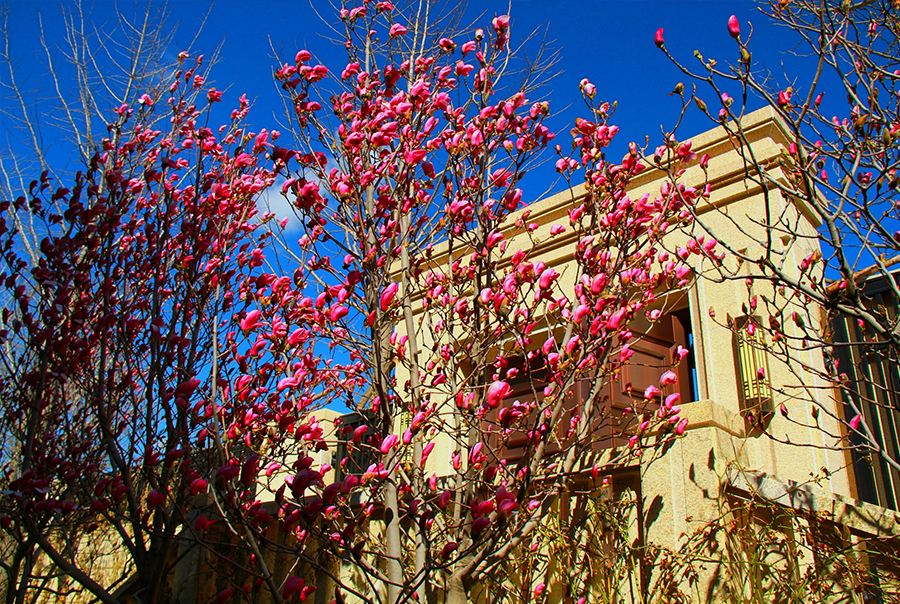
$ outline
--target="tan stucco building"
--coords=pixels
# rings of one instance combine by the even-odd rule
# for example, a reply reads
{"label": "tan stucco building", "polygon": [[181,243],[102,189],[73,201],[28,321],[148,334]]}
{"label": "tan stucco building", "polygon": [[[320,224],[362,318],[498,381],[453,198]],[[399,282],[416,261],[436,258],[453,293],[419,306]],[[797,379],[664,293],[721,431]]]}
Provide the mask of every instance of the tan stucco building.
{"label": "tan stucco building", "polygon": [[[841,525],[853,539],[896,534],[900,520],[892,511],[856,501],[854,477],[839,418],[843,418],[839,396],[819,376],[825,372],[823,350],[816,348],[789,366],[768,354],[764,340],[744,341],[736,335],[733,326],[747,320],[750,296],[773,296],[777,283],[754,282],[751,288],[743,277],[753,275],[754,267],[726,255],[723,272],[738,279],[718,279],[715,267],[701,259],[688,283],[664,297],[662,318],[651,327],[636,320],[634,330],[643,334],[632,347],[637,354],[610,387],[609,423],[616,424],[616,412],[628,404],[625,382],[631,392],[641,392],[671,360],[671,352],[678,344],[691,349],[690,360],[679,368],[682,416],[688,420],[685,435],[660,450],[647,448],[639,459],[607,465],[618,442],[610,436],[615,427],[598,429],[594,456],[585,457],[582,472],[597,464],[607,476],[604,497],[633,502],[629,535],[640,547],[678,552],[699,532],[726,517],[737,524],[761,521],[745,509],[754,502],[774,507],[760,514],[771,519],[771,509],[791,510]],[[821,226],[810,209],[749,177],[747,164],[724,129],[719,127],[692,138],[694,153],[711,156],[707,173],[694,161],[679,179],[687,187],[711,186],[710,198],[697,204],[699,219],[686,231],[673,231],[663,246],[673,252],[690,238],[714,237],[751,258],[771,234],[770,253],[781,255],[788,270],[798,271],[802,259],[819,250],[816,231]],[[574,231],[551,236],[551,226],[565,222],[583,189],[575,188],[529,205],[527,222],[539,225],[531,236],[542,243],[530,250],[529,257],[559,271],[561,290],[572,291],[575,271],[567,271],[577,239]],[[768,178],[784,179],[779,162],[789,143],[785,127],[768,107],[744,117],[741,129],[757,163],[768,168]],[[710,561],[691,579],[681,577],[679,587],[695,601],[724,599],[736,590],[757,590],[749,579],[736,588],[723,578],[724,573]],[[631,567],[637,579],[623,582],[625,601],[642,601],[658,584],[661,572],[646,561],[643,568]],[[425,474],[452,475],[451,456],[458,450],[449,435],[437,435]],[[627,194],[635,200],[645,193],[657,194],[667,174],[661,169],[648,169],[635,178]],[[778,563],[799,577],[814,563],[796,552]],[[509,227],[507,255],[532,243]],[[560,576],[550,601],[566,601],[564,573]],[[422,349],[431,348],[430,328],[419,331]],[[803,338],[797,325],[787,325],[788,337]],[[797,234],[766,226],[767,217]],[[715,557],[743,556],[723,547]],[[398,365],[396,378],[400,384],[409,377]],[[435,263],[440,263],[447,250],[437,249]],[[518,451],[506,450],[507,459],[517,459]],[[560,338],[565,328],[561,323],[553,334]],[[786,525],[781,534],[799,535]],[[825,321],[825,314],[813,310],[812,315]],[[721,532],[709,536],[725,541]],[[766,378],[756,380],[760,368]]]}

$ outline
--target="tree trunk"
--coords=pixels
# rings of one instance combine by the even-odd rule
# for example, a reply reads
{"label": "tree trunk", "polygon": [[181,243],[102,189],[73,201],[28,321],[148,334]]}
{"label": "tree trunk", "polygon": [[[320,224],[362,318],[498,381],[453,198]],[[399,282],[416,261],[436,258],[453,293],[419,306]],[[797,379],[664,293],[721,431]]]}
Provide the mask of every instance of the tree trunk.
{"label": "tree trunk", "polygon": [[385,532],[387,560],[388,596],[388,604],[394,604],[399,601],[403,580],[403,574],[401,564],[401,558],[402,552],[400,539],[399,512],[397,493],[396,476],[391,476],[385,484]]}
{"label": "tree trunk", "polygon": [[468,600],[468,596],[463,579],[459,574],[453,574],[448,583],[445,604],[467,604]]}

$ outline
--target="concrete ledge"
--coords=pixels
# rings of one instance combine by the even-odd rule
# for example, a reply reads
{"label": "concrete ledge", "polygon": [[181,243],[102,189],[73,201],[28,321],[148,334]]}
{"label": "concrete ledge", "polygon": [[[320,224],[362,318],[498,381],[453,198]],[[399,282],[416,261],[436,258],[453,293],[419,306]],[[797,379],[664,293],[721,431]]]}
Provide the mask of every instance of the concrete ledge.
{"label": "concrete ledge", "polygon": [[866,537],[893,537],[900,536],[900,514],[878,506],[838,495],[811,484],[802,484],[756,472],[739,470],[731,468],[727,476],[727,484],[730,491],[757,498],[804,513],[822,516],[849,529],[858,535]]}
{"label": "concrete ledge", "polygon": [[745,422],[741,416],[728,410],[723,406],[713,400],[701,400],[682,404],[680,416],[688,420],[687,430],[713,427],[724,431],[736,437],[746,438]]}

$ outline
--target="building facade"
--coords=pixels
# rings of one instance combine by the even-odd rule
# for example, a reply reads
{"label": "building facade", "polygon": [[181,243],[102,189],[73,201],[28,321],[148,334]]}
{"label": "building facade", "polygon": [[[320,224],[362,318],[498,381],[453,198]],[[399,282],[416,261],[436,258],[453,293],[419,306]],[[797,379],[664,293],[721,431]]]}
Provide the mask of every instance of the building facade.
{"label": "building facade", "polygon": [[[663,315],[653,324],[634,319],[633,357],[607,385],[609,403],[594,431],[593,454],[582,467],[585,478],[561,504],[559,517],[580,527],[590,525],[586,503],[601,500],[629,508],[627,529],[605,533],[605,542],[593,546],[616,556],[633,555],[623,581],[598,572],[627,601],[644,601],[654,594],[666,602],[664,582],[671,581],[692,601],[723,601],[769,590],[784,577],[755,577],[721,569],[761,566],[746,556],[746,551],[786,548],[810,531],[837,531],[847,542],[895,535],[899,524],[889,499],[858,501],[859,489],[839,419],[845,416],[839,397],[820,376],[827,374],[821,349],[812,350],[795,365],[777,361],[761,334],[748,335],[747,323],[763,320],[747,307],[752,296],[773,298],[778,283],[746,282],[756,268],[725,258],[727,279],[719,278],[702,263],[693,270],[698,277],[666,296]],[[788,270],[800,271],[802,259],[819,251],[816,230],[821,226],[811,209],[748,177],[746,161],[735,145],[749,145],[756,161],[769,169],[769,178],[786,179],[778,162],[790,144],[785,128],[771,108],[744,116],[741,143],[720,127],[692,138],[692,151],[711,156],[707,172],[695,162],[681,175],[685,187],[711,185],[711,198],[696,208],[701,217],[688,232],[674,231],[663,246],[672,252],[692,238],[715,236],[748,257],[767,240],[765,216],[776,216],[799,236],[779,232],[770,242]],[[678,382],[661,393],[681,392],[681,416],[689,421],[684,436],[660,450],[651,448],[627,463],[612,463],[634,429],[622,415],[646,387],[658,383],[660,373],[672,365],[679,346],[691,352],[677,367]],[[567,222],[567,211],[584,191],[576,188],[528,206],[528,221],[538,225],[526,243],[510,230],[508,254],[536,239],[547,243],[531,250],[528,257],[556,270],[571,289],[576,271],[567,270],[577,240],[574,232],[551,237],[551,225]],[[865,591],[819,559],[813,544],[805,557],[798,549],[767,564],[792,576],[821,576],[835,593]],[[659,570],[661,551],[676,558],[700,534],[723,545],[679,578]],[[451,459],[459,447],[450,436],[437,435],[435,450],[428,459],[426,474],[452,475]],[[628,193],[632,200],[658,191],[668,175],[650,168],[635,178]],[[526,403],[540,392],[532,381],[514,382],[506,400]],[[502,449],[504,463],[515,464],[522,458],[529,439],[523,434],[519,443],[512,437]],[[558,571],[549,601],[576,601],[567,590],[568,576]],[[572,391],[573,410],[593,384],[588,378]],[[586,477],[591,466],[606,476],[601,487]],[[788,337],[803,338],[799,326],[786,326]],[[737,545],[728,536],[753,527]],[[585,535],[573,531],[566,537],[573,545]],[[563,324],[550,333],[562,342]],[[829,526],[810,528],[809,517]],[[410,378],[398,367],[398,384]],[[506,568],[513,577],[518,572],[514,563]],[[893,393],[893,381],[881,388]]]}

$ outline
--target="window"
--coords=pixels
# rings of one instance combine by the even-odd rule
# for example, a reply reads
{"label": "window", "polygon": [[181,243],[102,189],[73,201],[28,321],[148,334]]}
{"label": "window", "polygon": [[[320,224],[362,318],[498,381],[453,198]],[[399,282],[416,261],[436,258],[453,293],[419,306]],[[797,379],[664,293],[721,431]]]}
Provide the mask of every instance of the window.
{"label": "window", "polygon": [[[848,380],[842,383],[840,395],[845,403],[845,419],[850,420],[856,413],[850,403],[860,410],[868,428],[879,446],[894,459],[900,459],[900,360],[895,349],[887,345],[870,342],[871,335],[859,326],[855,319],[844,315],[832,318],[834,356],[838,361],[838,372],[847,375]],[[862,440],[859,435],[851,434],[849,439],[853,445],[852,458],[859,499],[893,510],[900,510],[900,473],[881,457],[861,450]],[[882,278],[869,281],[863,291],[870,300],[871,307],[878,309],[891,321],[897,321],[898,304],[887,281]]]}
{"label": "window", "polygon": [[[592,428],[592,447],[595,451],[627,445],[629,432],[637,423],[634,412],[625,412],[644,401],[644,392],[649,385],[659,386],[662,374],[671,369],[676,373],[677,383],[662,388],[662,394],[653,401],[653,410],[669,394],[680,391],[682,404],[696,399],[695,365],[690,347],[691,327],[689,308],[683,308],[663,316],[655,323],[639,320],[633,321],[632,329],[634,336],[628,343],[633,354],[615,378],[611,379],[596,392],[595,424]],[[539,429],[541,424],[533,411],[526,411],[531,403],[542,400],[546,383],[542,360],[538,359],[530,364],[540,369],[528,369],[522,357],[508,363],[519,371],[514,378],[506,380],[513,390],[501,407],[486,414],[485,421],[492,434],[487,443],[508,464],[519,463],[525,458],[534,437],[532,430]],[[566,403],[566,411],[548,442],[547,455],[554,455],[571,442],[570,428],[572,419],[581,412],[596,383],[595,379],[586,377],[576,382]],[[513,409],[517,415],[512,423],[506,410],[506,423],[500,413],[503,408]],[[679,346],[689,351],[688,355],[675,366]],[[611,353],[618,357],[621,347]]]}
{"label": "window", "polygon": [[[531,431],[535,428],[535,414],[530,408],[532,402],[543,400],[543,391],[546,385],[546,371],[541,357],[527,363],[523,356],[509,360],[504,375],[512,368],[517,372],[515,377],[505,379],[513,391],[504,401],[501,407],[486,414],[484,420],[490,435],[487,444],[500,458],[513,465],[523,460],[527,454],[532,437]],[[548,455],[557,452],[560,447],[552,441],[547,451]]]}
{"label": "window", "polygon": [[[335,470],[336,480],[341,480],[350,475],[362,476],[368,468],[375,460],[375,456],[368,447],[359,445],[353,442],[354,431],[361,426],[366,425],[370,428],[362,435],[361,443],[366,443],[374,432],[371,420],[358,413],[351,413],[341,417],[341,427],[338,431],[338,442],[335,452],[335,458],[333,464]],[[346,462],[342,461],[346,458]]]}
{"label": "window", "polygon": [[[692,334],[689,308],[684,308],[664,315],[656,322],[651,324],[645,320],[635,319],[632,329],[635,335],[628,344],[633,354],[622,369],[618,380],[611,380],[608,386],[609,412],[604,419],[605,425],[601,425],[598,434],[597,448],[626,445],[630,426],[636,422],[634,412],[625,412],[644,400],[644,393],[650,385],[659,386],[661,374],[670,369],[676,373],[677,383],[661,388],[661,395],[654,401],[659,402],[672,393],[680,392],[682,404],[696,399],[696,371],[693,351],[691,347]],[[688,350],[688,355],[675,366],[678,347]],[[588,396],[589,388],[583,395]]]}

